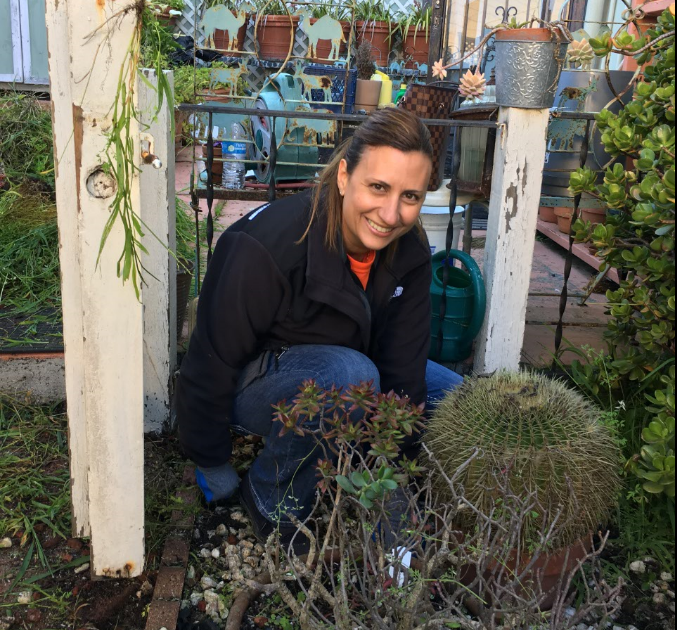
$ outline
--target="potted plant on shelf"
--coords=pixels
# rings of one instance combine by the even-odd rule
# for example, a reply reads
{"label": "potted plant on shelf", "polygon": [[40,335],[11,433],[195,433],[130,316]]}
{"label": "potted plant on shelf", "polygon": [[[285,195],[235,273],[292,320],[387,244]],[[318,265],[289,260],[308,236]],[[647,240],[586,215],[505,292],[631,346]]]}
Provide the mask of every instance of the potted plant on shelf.
{"label": "potted plant on shelf", "polygon": [[185,5],[183,0],[163,0],[162,2],[154,3],[150,5],[157,18],[158,22],[164,27],[173,30],[176,25],[178,18],[182,15]]}
{"label": "potted plant on shelf", "polygon": [[393,37],[397,26],[390,8],[384,4],[383,0],[362,0],[355,5],[355,17],[356,39],[358,45],[363,41],[369,42],[372,46],[371,50],[372,58],[378,65],[383,66],[387,65]]}
{"label": "potted plant on shelf", "polygon": [[[425,442],[435,461],[431,469],[441,500],[449,490],[443,475],[454,477],[463,487],[468,504],[476,509],[462,509],[456,518],[460,530],[467,533],[486,525],[480,516],[511,508],[502,503],[502,492],[519,499],[532,498],[534,512],[520,524],[520,532],[505,532],[506,543],[498,558],[487,558],[485,584],[502,571],[504,580],[520,579],[520,588],[539,587],[542,591],[541,610],[547,610],[561,586],[590,547],[592,534],[607,522],[616,505],[621,486],[621,456],[616,429],[605,421],[603,412],[582,395],[561,382],[536,373],[518,372],[500,372],[488,378],[475,377],[468,379],[441,402],[427,426]],[[551,533],[549,544],[543,548],[544,533]]]}
{"label": "potted plant on shelf", "polygon": [[407,60],[404,67],[410,69],[417,63],[421,66],[428,63],[430,24],[432,12],[432,6],[424,7],[419,0],[415,0],[411,8],[407,11],[402,11],[399,17],[397,29],[401,33],[403,57]]}
{"label": "potted plant on shelf", "polygon": [[[195,68],[192,64],[174,68],[174,106],[184,103],[195,104],[202,100],[202,94],[208,90],[210,82],[210,67]],[[192,144],[192,130],[188,122],[190,114],[175,109],[175,145],[177,149],[185,145]]]}
{"label": "potted plant on shelf", "polygon": [[[560,74],[565,64],[567,48],[573,38],[563,22],[546,22],[534,17],[528,22],[518,23],[513,19],[508,23],[503,23],[492,29],[482,40],[479,45],[458,59],[446,65],[441,59],[434,63],[432,70],[433,77],[444,79],[448,69],[463,62],[479,52],[480,58],[483,49],[489,39],[495,36],[496,54],[496,103],[501,106],[531,109],[548,109],[553,106]],[[539,23],[538,27],[531,26]]]}
{"label": "potted plant on shelf", "polygon": [[357,50],[355,58],[355,66],[357,70],[357,82],[355,100],[355,109],[358,111],[362,110],[369,112],[377,108],[382,86],[382,81],[371,80],[376,68],[372,55],[372,45],[367,41],[362,41]]}
{"label": "potted plant on shelf", "polygon": [[292,52],[296,29],[300,19],[298,15],[294,15],[291,10],[283,0],[269,0],[260,2],[255,21],[255,39],[259,58],[263,60],[285,60]]}

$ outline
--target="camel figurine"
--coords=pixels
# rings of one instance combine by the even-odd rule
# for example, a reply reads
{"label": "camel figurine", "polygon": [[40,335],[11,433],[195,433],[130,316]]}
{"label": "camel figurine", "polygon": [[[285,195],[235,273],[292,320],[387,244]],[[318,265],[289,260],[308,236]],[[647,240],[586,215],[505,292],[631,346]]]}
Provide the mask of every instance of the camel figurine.
{"label": "camel figurine", "polygon": [[238,79],[248,71],[246,60],[231,68],[212,68],[210,74],[210,82],[209,89],[214,90],[217,85],[227,85],[229,89],[229,96],[234,97],[236,93]]}
{"label": "camel figurine", "polygon": [[214,34],[215,30],[221,30],[226,31],[228,38],[228,46],[227,51],[238,50],[238,31],[245,22],[247,13],[255,9],[249,2],[245,2],[238,7],[234,13],[224,4],[211,7],[206,10],[199,24],[200,29],[204,32],[206,39],[206,46],[211,49],[215,49]]}
{"label": "camel figurine", "polygon": [[317,58],[317,42],[320,40],[331,40],[331,49],[328,58],[330,60],[335,60],[339,58],[339,52],[341,43],[346,42],[341,23],[337,20],[325,14],[312,24],[310,21],[311,17],[310,12],[306,9],[302,9],[297,12],[300,18],[299,27],[308,36],[309,42],[306,58]]}
{"label": "camel figurine", "polygon": [[322,76],[310,75],[304,73],[304,64],[299,59],[295,62],[293,78],[298,80],[301,84],[307,100],[310,100],[310,91],[315,89],[323,91],[325,102],[332,102],[331,88],[332,84],[332,78],[326,75]]}

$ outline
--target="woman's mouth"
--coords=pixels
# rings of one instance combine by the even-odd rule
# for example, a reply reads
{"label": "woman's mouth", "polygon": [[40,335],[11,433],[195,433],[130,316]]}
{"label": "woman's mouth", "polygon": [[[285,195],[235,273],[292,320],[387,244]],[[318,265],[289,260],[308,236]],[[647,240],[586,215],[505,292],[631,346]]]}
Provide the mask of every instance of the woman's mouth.
{"label": "woman's mouth", "polygon": [[375,223],[370,219],[366,218],[367,223],[372,229],[380,234],[384,234],[384,235],[388,234],[392,232],[394,228],[384,227],[379,225]]}

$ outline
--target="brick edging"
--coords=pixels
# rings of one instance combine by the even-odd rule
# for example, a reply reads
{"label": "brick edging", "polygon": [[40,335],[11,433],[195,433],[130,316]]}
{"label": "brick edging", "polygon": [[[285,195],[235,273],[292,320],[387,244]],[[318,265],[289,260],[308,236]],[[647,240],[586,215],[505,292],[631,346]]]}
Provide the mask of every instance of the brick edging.
{"label": "brick edging", "polygon": [[[185,513],[180,510],[173,510],[170,522],[174,530],[165,541],[161,559],[161,565],[159,569],[149,610],[145,630],[175,630],[179,614],[186,570],[189,558],[191,534],[194,526],[194,515]],[[187,464],[184,470],[181,487],[176,494],[187,507],[195,504],[198,498],[195,483],[194,468],[192,464]]]}

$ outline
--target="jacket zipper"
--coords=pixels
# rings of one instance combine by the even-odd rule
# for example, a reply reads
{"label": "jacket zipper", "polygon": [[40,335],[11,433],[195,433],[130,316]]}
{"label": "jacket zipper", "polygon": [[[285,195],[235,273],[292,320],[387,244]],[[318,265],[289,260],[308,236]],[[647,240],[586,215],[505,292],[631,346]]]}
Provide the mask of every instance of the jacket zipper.
{"label": "jacket zipper", "polygon": [[289,350],[289,346],[282,346],[282,347],[275,351],[274,355],[275,359],[275,370],[277,371],[279,368],[279,359]]}

